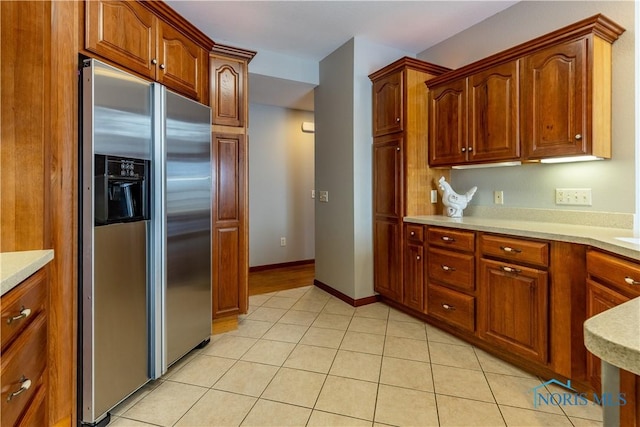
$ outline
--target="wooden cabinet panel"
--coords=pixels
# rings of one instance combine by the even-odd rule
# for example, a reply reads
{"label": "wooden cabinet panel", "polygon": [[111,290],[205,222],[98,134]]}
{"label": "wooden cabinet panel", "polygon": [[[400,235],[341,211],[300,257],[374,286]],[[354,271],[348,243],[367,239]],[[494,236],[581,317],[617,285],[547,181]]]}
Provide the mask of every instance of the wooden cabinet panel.
{"label": "wooden cabinet panel", "polygon": [[216,228],[214,231],[213,243],[214,247],[213,253],[214,261],[212,266],[214,278],[213,297],[213,314],[214,318],[232,314],[238,314],[240,310],[240,297],[238,284],[240,279],[239,275],[242,267],[239,259],[240,239],[240,232],[238,227],[230,227],[226,228]]}
{"label": "wooden cabinet panel", "polygon": [[239,127],[244,126],[244,100],[245,84],[246,62],[229,58],[224,58],[211,56],[211,75],[210,80],[213,97],[211,100],[213,113],[213,124]]}
{"label": "wooden cabinet panel", "polygon": [[158,70],[155,79],[169,88],[194,99],[200,101],[202,97],[200,90],[201,71],[205,63],[204,52],[200,47],[167,23],[160,21],[158,27]]}
{"label": "wooden cabinet panel", "polygon": [[582,154],[587,154],[590,142],[587,130],[590,123],[586,122],[588,110],[587,104],[588,100],[586,88],[589,83],[587,75],[587,38],[554,46],[524,57],[521,80],[522,142],[525,159],[538,159],[546,157]]}
{"label": "wooden cabinet panel", "polygon": [[401,244],[402,228],[401,219],[387,220],[381,220],[375,219],[374,224],[374,290],[384,296],[399,302],[403,301],[402,292],[402,248]]}
{"label": "wooden cabinet panel", "polygon": [[85,2],[86,11],[85,22],[86,29],[85,36],[85,45],[86,49],[150,78],[155,78],[156,66],[152,61],[157,60],[156,53],[156,19],[153,13],[135,1],[114,1],[96,0]]}
{"label": "wooden cabinet panel", "polygon": [[468,78],[468,106],[469,110],[468,137],[468,160],[472,162],[501,161],[518,159],[520,154],[519,131],[518,126],[519,120],[518,86],[518,62],[512,61],[473,75]]}
{"label": "wooden cabinet panel", "polygon": [[444,287],[429,283],[427,290],[427,295],[426,312],[430,315],[449,324],[465,330],[473,332],[475,329],[475,298],[471,296],[458,292],[449,289]]}
{"label": "wooden cabinet panel", "polygon": [[611,287],[612,289],[629,298],[640,297],[640,265],[631,262],[624,259],[596,251],[589,251],[587,254],[588,271],[590,276],[596,278]]}
{"label": "wooden cabinet panel", "polygon": [[45,311],[47,290],[46,275],[45,270],[43,268],[28,278],[18,286],[2,297],[2,305],[0,327],[1,346],[3,349],[19,334],[41,313]]}
{"label": "wooden cabinet panel", "polygon": [[223,136],[217,134],[214,138],[215,149],[214,160],[216,171],[215,205],[214,209],[216,222],[225,221],[238,221],[240,216],[240,208],[242,180],[242,169],[243,159],[245,155],[243,143],[244,135],[229,135]]}
{"label": "wooden cabinet panel", "polygon": [[[3,349],[0,378],[1,392],[1,413],[2,425],[15,425],[35,395],[45,371],[47,356],[47,333],[45,315],[41,313],[24,332],[23,331],[8,349]],[[26,381],[30,381],[30,387],[22,392],[13,396],[10,396],[24,387]]]}
{"label": "wooden cabinet panel", "polygon": [[212,164],[214,169],[212,191],[212,217],[214,233],[213,240],[213,300],[212,305],[214,318],[246,312],[248,301],[248,272],[246,194],[246,135],[214,134],[212,138]]}
{"label": "wooden cabinet panel", "polygon": [[467,133],[466,78],[447,83],[445,86],[432,88],[429,93],[429,166],[440,166],[464,163],[467,159]]}
{"label": "wooden cabinet panel", "polygon": [[481,338],[497,346],[541,363],[547,363],[548,343],[548,276],[547,272],[517,265],[501,263],[496,261],[481,259],[481,275],[479,289],[478,316],[478,329]]}
{"label": "wooden cabinet panel", "polygon": [[429,248],[428,253],[428,276],[430,280],[442,283],[455,288],[472,292],[475,288],[475,256],[472,254],[463,254],[451,251],[434,248]]}
{"label": "wooden cabinet panel", "polygon": [[449,249],[458,250],[468,252],[473,252],[475,249],[475,232],[455,230],[447,228],[435,227],[428,227],[427,238],[430,245],[434,245]]}
{"label": "wooden cabinet panel", "polygon": [[373,146],[373,154],[374,170],[373,183],[374,215],[377,217],[382,216],[396,218],[402,217],[404,213],[402,209],[403,198],[402,185],[402,136],[390,136],[376,139]]}
{"label": "wooden cabinet panel", "polygon": [[424,311],[424,267],[425,263],[424,258],[424,248],[422,245],[409,243],[405,249],[404,273],[403,282],[403,304],[420,312]]}
{"label": "wooden cabinet panel", "polygon": [[549,243],[494,235],[482,234],[480,237],[480,249],[482,254],[508,260],[511,262],[524,263],[544,267],[549,266]]}
{"label": "wooden cabinet panel", "polygon": [[373,82],[373,136],[376,137],[389,134],[395,132],[403,131],[403,116],[404,112],[403,103],[403,81],[402,71],[401,70]]}

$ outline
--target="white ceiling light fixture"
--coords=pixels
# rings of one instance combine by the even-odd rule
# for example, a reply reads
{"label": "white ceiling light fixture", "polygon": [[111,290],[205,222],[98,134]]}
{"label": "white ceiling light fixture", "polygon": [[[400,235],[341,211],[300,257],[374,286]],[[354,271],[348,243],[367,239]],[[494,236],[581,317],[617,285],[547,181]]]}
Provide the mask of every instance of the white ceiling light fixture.
{"label": "white ceiling light fixture", "polygon": [[540,162],[549,164],[558,163],[563,163],[580,162],[589,161],[604,160],[603,158],[590,155],[585,156],[581,156],[563,157],[551,158],[541,159]]}

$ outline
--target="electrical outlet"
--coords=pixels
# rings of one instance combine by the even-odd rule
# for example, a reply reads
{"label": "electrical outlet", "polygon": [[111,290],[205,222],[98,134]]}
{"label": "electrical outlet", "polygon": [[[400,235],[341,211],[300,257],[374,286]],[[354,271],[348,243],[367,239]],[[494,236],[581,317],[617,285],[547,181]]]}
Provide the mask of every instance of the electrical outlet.
{"label": "electrical outlet", "polygon": [[328,191],[319,191],[319,201],[327,203],[329,200]]}
{"label": "electrical outlet", "polygon": [[311,190],[311,198],[314,199],[315,199],[315,190]]}
{"label": "electrical outlet", "polygon": [[286,237],[281,237],[280,242],[280,246],[282,247],[286,246]]}
{"label": "electrical outlet", "polygon": [[592,206],[592,190],[589,188],[580,189],[574,188],[556,188],[555,193],[555,203],[558,205],[569,205]]}
{"label": "electrical outlet", "polygon": [[498,190],[494,191],[494,204],[498,204],[502,205],[504,202],[504,195],[502,190]]}
{"label": "electrical outlet", "polygon": [[431,190],[430,194],[431,202],[432,203],[437,203],[438,199],[438,195],[437,190]]}

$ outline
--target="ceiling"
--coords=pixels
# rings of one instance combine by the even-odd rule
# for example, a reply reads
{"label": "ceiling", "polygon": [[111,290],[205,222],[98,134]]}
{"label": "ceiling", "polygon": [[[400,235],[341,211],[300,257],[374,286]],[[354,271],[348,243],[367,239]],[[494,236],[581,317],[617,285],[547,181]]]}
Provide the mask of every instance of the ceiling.
{"label": "ceiling", "polygon": [[[513,5],[518,1],[307,1],[214,1],[167,0],[170,6],[215,41],[257,51],[266,50],[307,60],[318,62],[346,42],[355,36],[364,38],[374,43],[396,48],[413,54],[417,54],[463,30]],[[267,77],[256,79],[252,74],[249,97],[255,102],[286,106],[293,108],[309,109],[309,85],[292,85],[292,94],[287,93],[287,81],[274,82]],[[275,99],[282,95],[287,95],[281,100]]]}

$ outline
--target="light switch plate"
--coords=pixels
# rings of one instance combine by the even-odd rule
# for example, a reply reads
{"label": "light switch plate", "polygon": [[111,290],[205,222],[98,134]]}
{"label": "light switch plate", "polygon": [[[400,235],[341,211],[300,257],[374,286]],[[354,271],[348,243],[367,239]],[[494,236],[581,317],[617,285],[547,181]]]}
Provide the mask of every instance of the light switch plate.
{"label": "light switch plate", "polygon": [[592,206],[592,192],[591,188],[556,188],[555,193],[555,203],[558,205],[569,205]]}
{"label": "light switch plate", "polygon": [[329,200],[328,191],[319,191],[319,201],[327,203]]}

